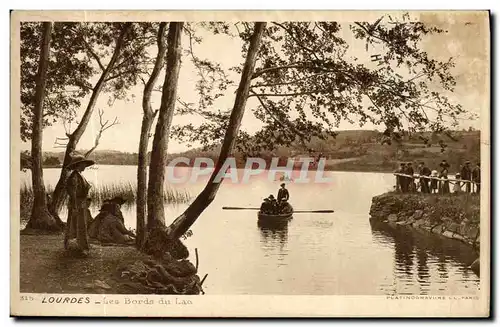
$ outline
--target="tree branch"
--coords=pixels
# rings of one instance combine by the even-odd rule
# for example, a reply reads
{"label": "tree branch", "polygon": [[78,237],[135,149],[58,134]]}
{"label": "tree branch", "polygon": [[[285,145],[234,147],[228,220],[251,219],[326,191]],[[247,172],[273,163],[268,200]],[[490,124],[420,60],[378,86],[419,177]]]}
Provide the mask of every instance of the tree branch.
{"label": "tree branch", "polygon": [[192,32],[188,29],[190,28],[185,27],[184,29],[187,33],[189,38],[189,52],[191,56],[193,63],[199,72],[200,77],[206,82],[206,79],[201,68],[200,68],[198,64],[199,60],[197,57],[196,58],[193,51],[193,47],[192,38],[193,40]]}
{"label": "tree branch", "polygon": [[102,63],[99,57],[95,52],[87,41],[83,37],[83,41],[87,50],[89,53],[95,60],[103,72],[106,69]]}
{"label": "tree branch", "polygon": [[[137,72],[142,72],[140,69],[134,69],[132,70],[128,70],[122,71],[118,73],[114,74],[116,75],[111,75],[103,81],[107,82],[111,80],[115,79],[121,76]],[[148,73],[146,72],[144,72],[144,73]]]}
{"label": "tree branch", "polygon": [[176,101],[184,107],[188,112],[200,115],[202,117],[207,119],[211,119],[214,117],[210,115],[210,114],[203,111],[197,110],[191,107],[190,104],[183,101],[179,98]]}
{"label": "tree branch", "polygon": [[299,136],[304,146],[305,146],[305,142],[304,139],[305,135],[301,132],[295,128],[295,126],[291,123],[287,121],[286,123],[279,119],[268,107],[264,102],[261,97],[263,95],[260,95],[256,93],[252,90],[250,90],[250,94],[251,92],[253,96],[256,96],[258,100],[264,109],[271,117],[274,120],[282,127],[286,129],[291,129],[295,134]]}
{"label": "tree branch", "polygon": [[298,68],[296,69],[305,68],[312,68],[312,67],[297,63],[293,63],[291,64],[282,66],[278,66],[266,68],[260,70],[255,72],[252,76],[252,79],[254,79],[261,76],[262,75],[271,71],[273,71],[283,69]]}
{"label": "tree branch", "polygon": [[303,45],[304,42],[303,42],[295,37],[290,29],[283,25],[283,24],[275,22],[272,22],[272,24],[273,24],[280,27],[288,33],[291,38],[295,41],[298,46],[312,54],[315,58],[315,59],[319,60],[315,50],[309,48]]}
{"label": "tree branch", "polygon": [[125,45],[125,37],[133,24],[129,22],[125,23],[116,42],[115,48],[112,56],[109,63],[94,87],[89,102],[80,122],[75,130],[71,135],[70,142],[75,145],[78,143],[85,130],[93,112],[94,107],[97,101],[99,95],[105,85],[106,81],[105,81],[110,72],[113,68],[122,50]]}
{"label": "tree branch", "polygon": [[316,77],[327,74],[326,72],[324,73],[322,73],[310,75],[305,77],[296,79],[288,82],[282,82],[266,84],[257,84],[253,86],[251,86],[251,88],[262,87],[271,87],[285,85],[289,85],[297,83],[311,78]]}
{"label": "tree branch", "polygon": [[[115,67],[113,68],[116,70],[118,70],[127,63],[134,58],[142,51],[145,49],[141,46],[142,47],[136,48],[134,52],[127,57],[122,60],[121,62],[117,63]],[[150,37],[148,38],[142,38],[147,40],[149,39],[153,39]],[[133,39],[136,41],[137,41],[137,39]]]}
{"label": "tree branch", "polygon": [[[390,44],[392,43],[388,41],[390,40],[387,40],[381,37],[374,34],[373,32],[375,28],[373,28],[370,30],[368,29],[359,22],[355,22],[355,24],[364,30],[367,34],[367,35],[377,39],[386,43]],[[376,28],[376,25],[375,26]]]}
{"label": "tree branch", "polygon": [[322,91],[315,90],[315,91],[300,92],[292,93],[270,93],[258,94],[252,91],[250,95],[247,97],[258,96],[273,97],[277,97],[281,96],[283,97],[290,96],[307,95],[319,93]]}
{"label": "tree branch", "polygon": [[99,116],[99,120],[100,128],[97,134],[95,139],[94,146],[85,153],[84,156],[87,157],[98,147],[100,139],[101,139],[103,132],[115,125],[119,124],[116,116],[113,121],[109,123],[109,120],[104,121],[103,117],[104,113],[105,112],[101,109],[100,108],[98,112]]}

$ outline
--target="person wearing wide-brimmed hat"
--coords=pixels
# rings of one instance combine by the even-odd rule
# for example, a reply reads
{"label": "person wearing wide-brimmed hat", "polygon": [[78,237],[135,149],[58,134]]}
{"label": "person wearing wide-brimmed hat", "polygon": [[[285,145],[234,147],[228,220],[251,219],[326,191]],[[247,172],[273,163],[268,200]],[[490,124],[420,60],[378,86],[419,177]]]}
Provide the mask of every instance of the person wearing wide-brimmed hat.
{"label": "person wearing wide-brimmed hat", "polygon": [[260,210],[261,213],[269,213],[271,208],[270,207],[270,199],[265,197],[261,205]]}
{"label": "person wearing wide-brimmed hat", "polygon": [[68,243],[70,239],[76,238],[78,250],[87,256],[90,249],[88,241],[87,226],[87,222],[92,218],[88,216],[88,196],[91,186],[81,174],[87,167],[92,166],[95,162],[82,156],[74,156],[66,167],[67,169],[72,170],[67,182],[67,192],[69,196],[68,207],[68,217],[64,242],[65,249],[68,249]]}
{"label": "person wearing wide-brimmed hat", "polygon": [[106,206],[103,209],[99,214],[101,217],[99,224],[97,227],[97,234],[96,238],[102,243],[131,244],[135,244],[135,237],[134,233],[125,227],[123,215],[121,211],[121,207],[127,200],[120,196],[115,196],[114,198],[107,200]]}
{"label": "person wearing wide-brimmed hat", "polygon": [[120,219],[122,223],[124,223],[124,219],[123,215],[121,211],[121,206],[128,201],[124,198],[120,196],[116,196],[110,200],[110,203],[114,206],[113,209],[113,213]]}

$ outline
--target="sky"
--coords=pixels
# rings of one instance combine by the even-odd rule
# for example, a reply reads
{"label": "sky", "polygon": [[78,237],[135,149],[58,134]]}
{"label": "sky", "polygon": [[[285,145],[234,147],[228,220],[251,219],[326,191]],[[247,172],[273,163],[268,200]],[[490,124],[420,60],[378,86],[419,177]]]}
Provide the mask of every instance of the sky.
{"label": "sky", "polygon": [[[430,57],[446,61],[450,56],[455,58],[456,66],[452,71],[457,81],[455,92],[449,95],[450,101],[461,104],[466,109],[477,114],[489,105],[488,91],[489,87],[489,52],[488,47],[489,33],[483,21],[473,13],[430,13],[420,13],[420,21],[435,25],[448,31],[444,34],[427,37],[422,44]],[[92,146],[99,127],[97,108],[103,109],[105,119],[113,120],[116,116],[119,123],[101,135],[99,150],[116,150],[126,152],[137,152],[142,118],[142,109],[141,105],[143,86],[141,82],[129,91],[129,100],[115,100],[110,107],[108,103],[108,95],[102,93],[95,109],[93,118],[78,145],[78,149],[88,149]],[[238,38],[230,38],[224,35],[211,35],[207,33],[202,35],[204,39],[202,44],[195,45],[194,50],[198,56],[218,62],[226,69],[242,63],[241,44]],[[180,69],[178,96],[186,102],[197,102],[194,88],[197,78],[196,68],[185,58]],[[349,54],[358,58],[360,62],[370,64],[370,55],[377,53],[376,49],[371,49],[367,52],[363,43],[354,40],[347,24],[343,24],[341,33],[349,42]],[[56,138],[64,136],[65,131],[62,123],[58,123],[44,129],[43,140],[43,151],[60,151],[64,149],[54,147]],[[251,133],[257,131],[262,124],[252,115],[252,108],[258,107],[258,102],[254,97],[249,99],[242,123],[242,129]],[[233,106],[235,87],[228,89],[227,94],[216,101],[213,108],[228,109]],[[201,118],[194,116],[175,116],[172,124],[199,123]],[[189,146],[170,139],[168,152],[173,153],[187,150]],[[480,128],[480,120],[462,120],[459,128]],[[154,109],[159,108],[161,92],[153,92],[152,101]],[[338,129],[360,129],[359,125],[342,121]],[[164,72],[158,79],[158,87],[164,82]],[[23,143],[22,150],[30,149],[30,143]],[[239,81],[239,76],[233,72],[235,86]],[[362,129],[374,129],[378,127],[368,124]],[[188,39],[183,37],[183,47],[187,45]],[[81,102],[86,105],[88,98]],[[82,106],[80,116],[86,106]],[[75,123],[70,128],[75,129]]]}

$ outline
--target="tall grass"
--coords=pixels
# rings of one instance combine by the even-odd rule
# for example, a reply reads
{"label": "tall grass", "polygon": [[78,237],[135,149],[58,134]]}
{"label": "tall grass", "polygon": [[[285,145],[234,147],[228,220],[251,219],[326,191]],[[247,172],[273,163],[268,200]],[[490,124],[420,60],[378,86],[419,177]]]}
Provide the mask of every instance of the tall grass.
{"label": "tall grass", "polygon": [[[126,201],[125,205],[134,205],[137,198],[137,187],[129,183],[116,183],[118,184],[99,185],[91,188],[89,195],[93,206],[99,206],[106,199],[110,199],[117,196],[123,197]],[[30,218],[33,201],[33,192],[31,184],[24,183],[20,189],[20,215],[22,220],[26,220]],[[192,196],[185,190],[179,190],[167,188],[164,193],[164,199],[167,204],[177,204],[189,202]],[[46,186],[46,192],[51,195],[54,189],[50,186]]]}
{"label": "tall grass", "polygon": [[[101,203],[106,199],[110,199],[117,196],[121,196],[126,200],[126,204],[134,204],[137,198],[137,187],[129,183],[120,183],[118,184],[114,184],[100,185],[91,188],[89,195],[93,203]],[[173,204],[186,203],[191,199],[191,195],[187,191],[183,190],[179,190],[168,188],[164,191],[164,199],[166,203]]]}

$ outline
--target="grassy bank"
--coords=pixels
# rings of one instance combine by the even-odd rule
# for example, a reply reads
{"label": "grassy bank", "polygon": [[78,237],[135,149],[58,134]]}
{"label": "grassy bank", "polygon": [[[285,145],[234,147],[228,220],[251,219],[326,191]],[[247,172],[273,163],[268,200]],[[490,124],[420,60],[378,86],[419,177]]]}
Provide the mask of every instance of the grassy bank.
{"label": "grassy bank", "polygon": [[[134,205],[137,198],[137,187],[131,184],[120,183],[118,184],[100,185],[96,187],[92,187],[89,194],[93,205],[98,206],[103,202],[103,200],[112,198],[116,196],[120,196],[127,200],[126,205]],[[25,220],[29,219],[33,202],[33,192],[31,184],[22,184],[20,191],[20,212],[21,220]],[[171,204],[186,203],[191,199],[191,195],[186,190],[178,190],[167,188],[164,193],[165,202]],[[46,191],[49,195],[53,192],[53,188],[49,186],[46,187]]]}
{"label": "grassy bank", "polygon": [[[70,256],[68,252],[63,249],[63,235],[20,235],[20,292],[46,293],[124,293],[119,288],[119,281],[112,277],[118,266],[135,262],[137,260],[148,259],[146,255],[139,252],[133,247],[104,246],[92,245],[91,257],[85,258],[75,258]],[[101,282],[110,287],[102,288]]]}

